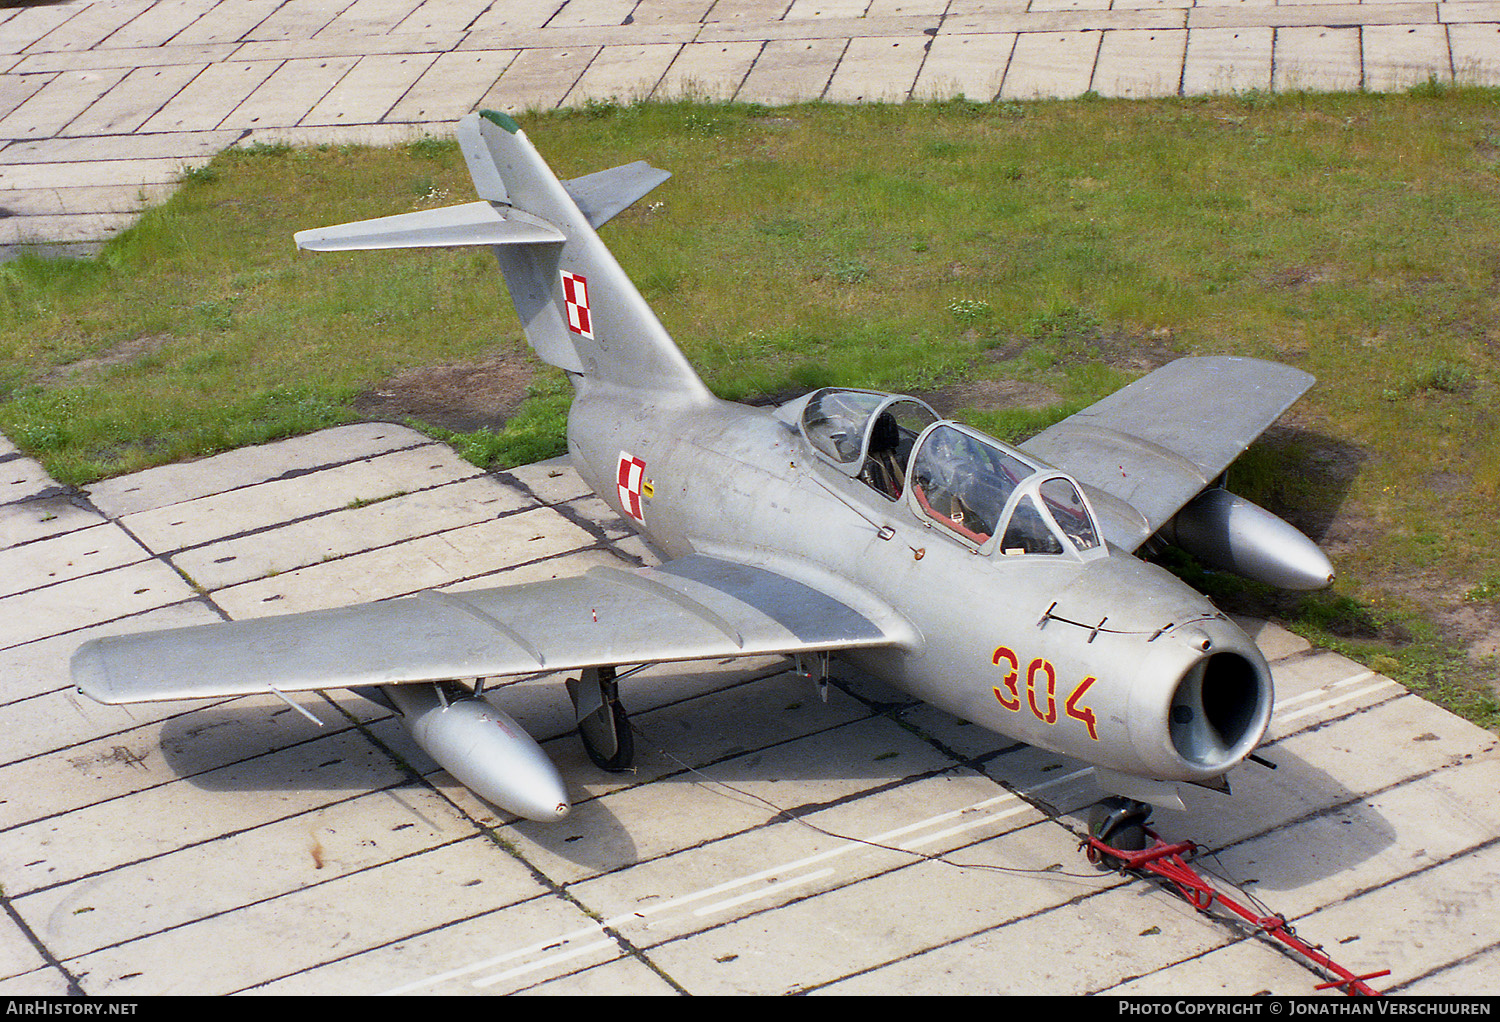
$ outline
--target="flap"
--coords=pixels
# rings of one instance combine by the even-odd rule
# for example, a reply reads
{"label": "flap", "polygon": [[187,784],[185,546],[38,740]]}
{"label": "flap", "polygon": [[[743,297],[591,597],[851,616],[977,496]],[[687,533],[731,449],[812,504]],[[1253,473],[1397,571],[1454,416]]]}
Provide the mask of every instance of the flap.
{"label": "flap", "polygon": [[914,634],[895,615],[877,614],[886,625],[816,589],[762,568],[692,555],[653,569],[595,568],[583,577],[456,593],[437,591],[367,605],[90,640],[72,658],[73,679],[86,694],[108,704],[504,676],[602,666],[825,650],[912,643]]}

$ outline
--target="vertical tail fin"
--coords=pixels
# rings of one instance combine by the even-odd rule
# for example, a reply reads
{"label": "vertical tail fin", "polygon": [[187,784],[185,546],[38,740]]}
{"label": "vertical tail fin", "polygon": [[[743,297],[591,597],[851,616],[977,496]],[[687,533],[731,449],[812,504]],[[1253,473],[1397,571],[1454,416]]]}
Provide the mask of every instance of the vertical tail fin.
{"label": "vertical tail fin", "polygon": [[530,344],[542,360],[593,382],[674,394],[678,399],[707,400],[711,395],[594,230],[669,176],[640,162],[565,182],[559,181],[516,123],[505,114],[488,111],[463,117],[456,132],[481,202],[393,216],[297,233],[297,246],[312,250],[491,245]]}

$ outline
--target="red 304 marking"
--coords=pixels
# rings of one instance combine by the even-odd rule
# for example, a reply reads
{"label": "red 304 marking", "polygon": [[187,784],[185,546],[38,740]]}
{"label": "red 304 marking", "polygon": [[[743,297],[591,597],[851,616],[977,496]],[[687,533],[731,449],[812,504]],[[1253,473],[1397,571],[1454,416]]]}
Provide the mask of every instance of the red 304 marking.
{"label": "red 304 marking", "polygon": [[[1048,660],[1036,658],[1031,660],[1025,672],[1026,703],[1033,715],[1042,722],[1051,725],[1057,723],[1056,672]],[[1019,688],[1021,673],[1021,658],[1008,647],[1000,646],[995,651],[991,661],[998,666],[1004,662],[1009,668],[1005,677],[993,689],[996,698],[1003,707],[1013,712],[1020,712],[1022,703]],[[1063,715],[1084,724],[1091,739],[1098,740],[1096,716],[1090,707],[1081,704],[1080,700],[1097,679],[1091,675],[1076,685],[1063,702]]]}

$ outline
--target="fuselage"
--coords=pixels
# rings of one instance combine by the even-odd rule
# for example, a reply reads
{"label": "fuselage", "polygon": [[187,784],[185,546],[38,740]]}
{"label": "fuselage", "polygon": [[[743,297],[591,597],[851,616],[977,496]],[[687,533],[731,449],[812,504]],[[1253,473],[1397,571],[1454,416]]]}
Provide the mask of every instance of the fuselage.
{"label": "fuselage", "polygon": [[957,716],[1032,745],[1076,756],[1111,770],[1168,781],[1212,781],[1252,751],[1269,720],[1270,675],[1254,643],[1198,593],[1155,565],[1101,544],[1083,553],[1003,555],[945,529],[911,497],[894,499],[821,458],[794,421],[765,409],[734,404],[643,400],[641,391],[583,385],[569,415],[569,448],[579,472],[598,494],[628,518],[669,559],[697,552],[766,567],[844,600],[871,617],[900,617],[911,642],[843,654],[859,668]]}

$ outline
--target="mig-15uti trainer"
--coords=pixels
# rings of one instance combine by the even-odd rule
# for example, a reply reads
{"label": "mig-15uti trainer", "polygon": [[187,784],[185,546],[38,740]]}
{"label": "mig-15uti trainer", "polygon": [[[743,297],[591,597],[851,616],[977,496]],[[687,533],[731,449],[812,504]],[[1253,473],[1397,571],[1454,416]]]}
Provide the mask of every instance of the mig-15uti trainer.
{"label": "mig-15uti trainer", "polygon": [[1258,746],[1270,718],[1274,691],[1266,662],[1251,639],[1198,592],[1135,553],[1148,544],[1175,543],[1210,565],[1293,590],[1326,587],[1333,577],[1328,560],[1300,531],[1218,485],[1227,466],[1313,383],[1295,368],[1244,358],[1181,358],[1014,447],[947,420],[913,397],[829,387],[768,410],[717,400],[691,368],[594,230],[670,176],[642,162],[559,182],[511,117],[487,111],[462,118],[457,134],[480,201],[297,233],[296,244],[310,250],[485,246],[493,248],[529,342],[542,360],[565,371],[576,390],[567,425],[568,451],[582,478],[663,554],[661,566],[628,570],[599,566],[578,577],[460,593],[429,591],[369,605],[91,640],[76,651],[71,670],[82,691],[106,704],[348,687],[390,705],[433,758],[483,799],[524,818],[556,821],[571,808],[565,785],[541,748],[490,700],[453,680],[576,671],[567,683],[589,756],[606,769],[628,767],[633,748],[616,676],[627,665],[771,654],[840,660],[993,732],[1093,764],[1103,791],[1141,802],[1179,805],[1180,781],[1215,787]]}

